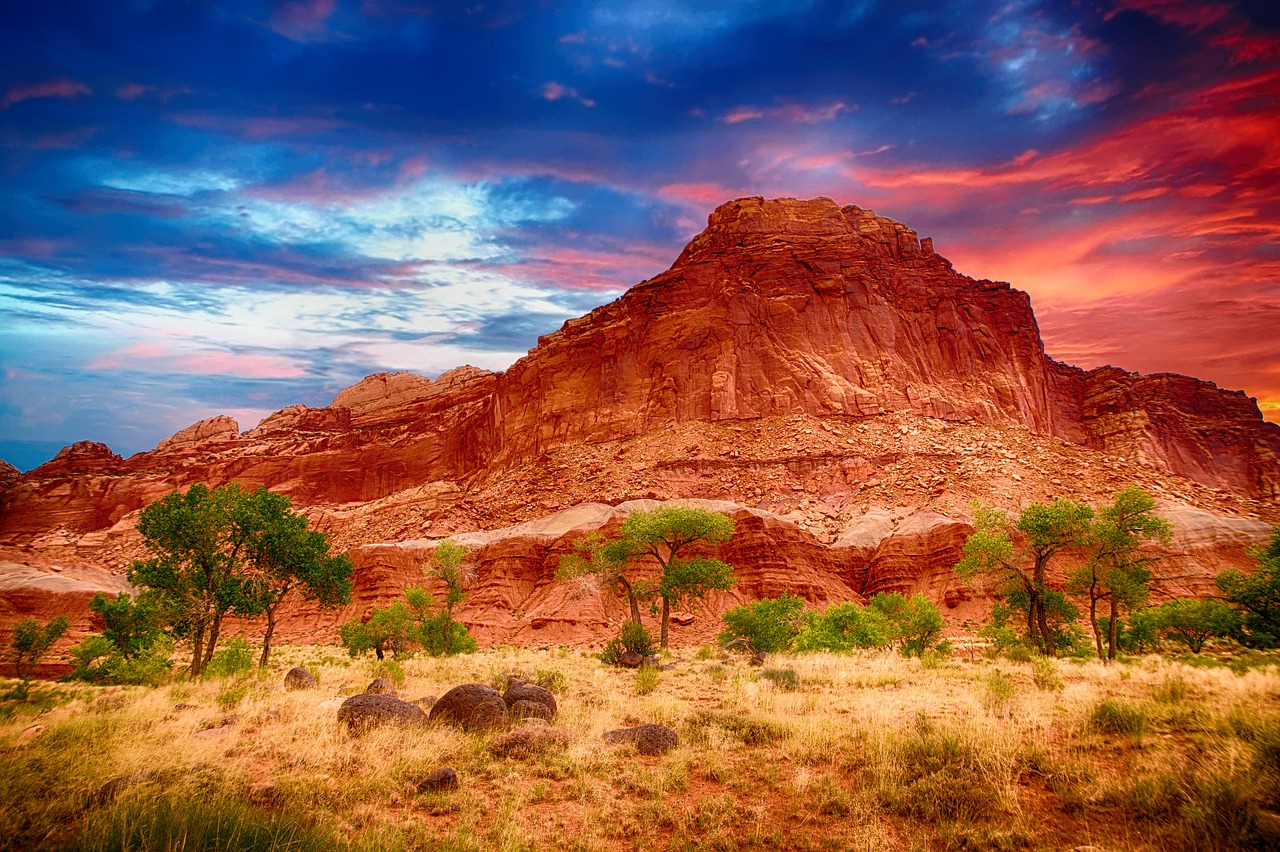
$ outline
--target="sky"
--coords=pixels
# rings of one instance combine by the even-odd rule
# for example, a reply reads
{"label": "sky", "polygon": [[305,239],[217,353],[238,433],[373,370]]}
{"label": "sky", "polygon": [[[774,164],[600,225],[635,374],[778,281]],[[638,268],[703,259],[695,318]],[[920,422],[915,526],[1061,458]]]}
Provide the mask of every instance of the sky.
{"label": "sky", "polygon": [[424,3],[401,0],[287,0],[283,2],[45,2],[0,8],[0,457],[26,471],[74,440],[98,440],[127,456],[202,418],[227,413],[246,429],[287,404],[327,405],[339,390],[374,372],[405,369],[430,376],[463,364],[502,371],[558,326],[666,269],[719,203],[750,195],[834,198],[907,223],[967,275],[1006,281],[1030,293],[1049,355],[1075,365],[1190,374],[1257,397],[1268,419],[1280,421],[1280,4],[1148,0],[955,2],[644,0]]}

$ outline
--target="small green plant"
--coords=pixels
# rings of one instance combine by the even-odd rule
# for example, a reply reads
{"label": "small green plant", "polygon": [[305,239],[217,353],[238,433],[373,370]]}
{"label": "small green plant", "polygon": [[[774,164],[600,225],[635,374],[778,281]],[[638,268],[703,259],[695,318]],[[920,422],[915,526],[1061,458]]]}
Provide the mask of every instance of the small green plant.
{"label": "small green plant", "polygon": [[1045,691],[1059,691],[1063,689],[1065,684],[1052,658],[1041,655],[1035,655],[1031,661],[1032,676],[1034,685],[1039,689]]}
{"label": "small green plant", "polygon": [[699,660],[707,660],[714,659],[716,653],[710,646],[703,645],[698,648],[694,655],[694,659]]}
{"label": "small green plant", "polygon": [[761,677],[771,683],[777,688],[786,691],[793,691],[799,688],[801,683],[800,678],[796,671],[792,669],[767,668],[761,671]]}
{"label": "small green plant", "polygon": [[1091,729],[1101,733],[1139,735],[1145,730],[1147,722],[1145,714],[1137,707],[1123,699],[1109,698],[1100,703],[1090,715],[1089,725]]}
{"label": "small green plant", "polygon": [[1017,696],[1017,690],[1011,679],[999,669],[995,669],[987,676],[983,701],[984,708],[993,715],[1002,716],[1007,714]]}
{"label": "small green plant", "polygon": [[633,621],[626,621],[621,626],[618,635],[609,641],[599,656],[600,660],[607,665],[619,665],[623,654],[630,651],[645,657],[652,655],[656,650],[652,636],[643,625]]}
{"label": "small green plant", "polygon": [[723,619],[726,629],[718,637],[722,645],[737,643],[751,653],[775,653],[788,650],[801,630],[805,601],[801,598],[789,595],[778,598],[767,598],[731,608],[724,614]]}
{"label": "small green plant", "polygon": [[398,689],[404,686],[406,677],[403,667],[397,660],[384,658],[373,662],[370,668],[371,678],[384,678],[394,684]]}
{"label": "small green plant", "polygon": [[222,678],[233,677],[251,670],[254,664],[254,655],[252,647],[242,637],[235,637],[229,641],[223,649],[214,653],[204,672],[205,676]]}
{"label": "small green plant", "polygon": [[949,655],[937,648],[926,651],[920,658],[921,668],[928,670],[932,670],[940,668],[947,659]]}
{"label": "small green plant", "polygon": [[568,687],[569,678],[559,669],[548,667],[538,667],[534,669],[532,682],[536,685],[555,693],[561,693]]}
{"label": "small green plant", "polygon": [[1177,704],[1181,703],[1191,696],[1193,691],[1189,683],[1180,674],[1170,674],[1152,687],[1152,696],[1156,701],[1167,704]]}
{"label": "small green plant", "polygon": [[756,716],[740,710],[700,710],[686,721],[689,736],[696,741],[706,741],[708,729],[715,728],[733,736],[749,746],[767,745],[789,738],[792,732],[789,727],[761,716]]}
{"label": "small green plant", "polygon": [[660,681],[660,674],[657,668],[648,664],[643,664],[636,671],[635,679],[636,695],[646,695],[652,693],[657,687]]}

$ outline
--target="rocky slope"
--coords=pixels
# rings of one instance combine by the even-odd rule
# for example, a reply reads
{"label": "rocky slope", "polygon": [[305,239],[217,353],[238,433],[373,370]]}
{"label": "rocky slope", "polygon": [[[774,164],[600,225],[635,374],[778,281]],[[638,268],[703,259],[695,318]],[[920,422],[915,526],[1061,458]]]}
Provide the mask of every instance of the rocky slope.
{"label": "rocky slope", "polygon": [[[123,459],[101,444],[77,443],[26,476],[0,476],[0,557],[25,566],[86,565],[119,573],[140,550],[132,526],[142,505],[192,482],[262,484],[286,493],[343,547],[501,528],[546,516],[576,504],[633,499],[706,498],[734,501],[753,533],[740,544],[745,581],[736,596],[802,588],[823,599],[910,587],[961,602],[950,576],[971,497],[1013,508],[1029,500],[1064,494],[1098,502],[1133,481],[1153,489],[1170,511],[1207,510],[1218,524],[1246,523],[1255,541],[1280,517],[1280,428],[1264,422],[1252,399],[1188,377],[1076,369],[1046,357],[1027,296],[1005,284],[966,278],[907,227],[862,209],[829,201],[752,198],[722,205],[668,271],[541,339],[537,347],[501,375],[463,366],[432,381],[409,373],[372,375],[318,410],[292,405],[243,433],[232,418],[215,417],[182,430],[150,452]],[[532,640],[532,623],[582,625],[596,618],[546,584],[558,544],[539,557],[483,557],[494,588],[477,597],[471,617],[508,641]],[[362,555],[361,605],[398,583],[389,567]],[[1195,565],[1240,564],[1241,548],[1211,538]]]}

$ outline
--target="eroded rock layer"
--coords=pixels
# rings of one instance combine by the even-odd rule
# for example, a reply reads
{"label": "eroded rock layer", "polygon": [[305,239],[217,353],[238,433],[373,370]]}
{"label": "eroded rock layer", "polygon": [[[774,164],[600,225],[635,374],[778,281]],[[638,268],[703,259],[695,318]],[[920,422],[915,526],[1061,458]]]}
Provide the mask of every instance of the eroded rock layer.
{"label": "eroded rock layer", "polygon": [[[433,380],[408,373],[374,375],[338,394],[328,407],[289,406],[247,430],[221,415],[192,425],[148,451],[124,460],[104,445],[81,441],[25,476],[0,468],[0,556],[25,566],[92,566],[118,574],[139,554],[136,513],[155,498],[195,483],[265,485],[286,494],[342,547],[502,528],[600,500],[707,498],[734,501],[743,533],[732,545],[742,581],[725,602],[790,590],[819,601],[913,587],[962,609],[968,599],[949,577],[973,497],[1013,509],[1031,499],[1072,495],[1095,503],[1131,482],[1153,488],[1170,509],[1206,510],[1218,524],[1247,523],[1255,541],[1280,512],[1280,427],[1264,422],[1253,400],[1193,378],[1071,368],[1046,357],[1027,295],[1002,283],[964,277],[905,225],[833,201],[747,198],[721,205],[669,270],[551,334],[503,374],[463,366]],[[514,641],[607,618],[548,582],[563,542],[521,532],[484,560],[486,581],[471,603],[478,626]],[[361,555],[363,605],[401,586],[395,560],[413,547],[391,543]],[[1247,563],[1241,547],[1211,535],[1205,545],[1187,545],[1192,565]]]}

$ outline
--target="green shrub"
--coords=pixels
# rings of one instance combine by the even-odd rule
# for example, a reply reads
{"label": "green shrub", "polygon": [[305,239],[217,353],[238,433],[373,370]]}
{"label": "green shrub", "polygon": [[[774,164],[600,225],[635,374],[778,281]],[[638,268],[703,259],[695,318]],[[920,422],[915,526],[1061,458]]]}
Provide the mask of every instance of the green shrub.
{"label": "green shrub", "polygon": [[750,653],[775,653],[784,651],[790,648],[802,628],[802,615],[806,605],[803,599],[788,594],[778,598],[767,598],[744,605],[733,607],[724,614],[723,619],[727,629],[718,636],[722,646],[740,639]]}
{"label": "green shrub", "polygon": [[691,739],[701,742],[706,741],[708,729],[716,728],[742,741],[744,745],[752,746],[767,745],[783,740],[791,736],[791,731],[789,727],[765,718],[757,717],[740,710],[717,710],[699,710],[686,721],[686,727]]}
{"label": "green shrub", "polygon": [[1046,691],[1061,691],[1064,687],[1064,682],[1055,664],[1051,658],[1041,655],[1037,655],[1032,658],[1031,663],[1033,682],[1038,689]]}
{"label": "green shrub", "polygon": [[776,687],[785,691],[794,691],[800,687],[800,679],[797,673],[792,669],[767,668],[761,671],[761,677],[775,685]]}
{"label": "green shrub", "polygon": [[643,664],[636,671],[635,681],[636,695],[646,695],[652,693],[658,685],[660,680],[660,674],[657,668],[648,664]]}
{"label": "green shrub", "polygon": [[139,650],[131,657],[126,657],[105,634],[88,636],[69,651],[75,668],[64,680],[78,680],[98,684],[136,685],[157,686],[166,680],[172,668],[171,656],[174,650],[174,642],[170,637],[160,634],[153,636],[145,647]]}
{"label": "green shrub", "polygon": [[882,648],[889,644],[890,625],[881,610],[870,607],[862,607],[852,601],[830,606],[822,613],[807,613],[804,630],[796,639],[796,649],[803,652],[822,651],[847,652],[859,648]]}
{"label": "green shrub", "polygon": [[238,706],[248,695],[250,686],[246,683],[241,682],[231,684],[221,689],[216,697],[216,703],[221,710],[228,711]]}
{"label": "green shrub", "polygon": [[230,677],[246,672],[252,669],[254,665],[254,653],[253,649],[246,640],[240,637],[235,637],[229,641],[223,649],[215,652],[205,669],[204,676],[221,678]]}
{"label": "green shrub", "polygon": [[1017,689],[1011,679],[999,669],[995,669],[987,676],[983,701],[984,708],[989,712],[995,715],[1005,715],[1010,709],[1011,705],[1017,696]]}
{"label": "green shrub", "polygon": [[568,685],[568,677],[558,669],[545,667],[536,667],[531,682],[554,693],[559,693],[564,691]]}
{"label": "green shrub", "polygon": [[1089,716],[1089,728],[1101,733],[1139,735],[1145,730],[1147,722],[1146,716],[1139,708],[1124,700],[1112,698],[1102,701]]}
{"label": "green shrub", "polygon": [[599,655],[599,659],[606,665],[619,665],[623,654],[630,650],[645,657],[655,654],[656,648],[652,636],[642,624],[628,620],[621,625],[618,635],[609,641]]}
{"label": "green shrub", "polygon": [[42,625],[33,618],[22,619],[13,625],[9,653],[18,677],[26,679],[30,677],[40,660],[53,644],[65,633],[69,626],[69,621],[66,615],[60,615]]}
{"label": "green shrub", "polygon": [[402,665],[394,659],[375,660],[371,668],[371,675],[374,679],[383,678],[390,681],[399,689],[404,687],[406,678]]}
{"label": "green shrub", "polygon": [[887,635],[890,641],[897,644],[903,655],[920,657],[937,643],[941,635],[944,624],[940,611],[927,597],[918,593],[909,598],[899,593],[879,593],[871,597],[868,603],[868,609],[879,611],[887,621],[888,627]]}

